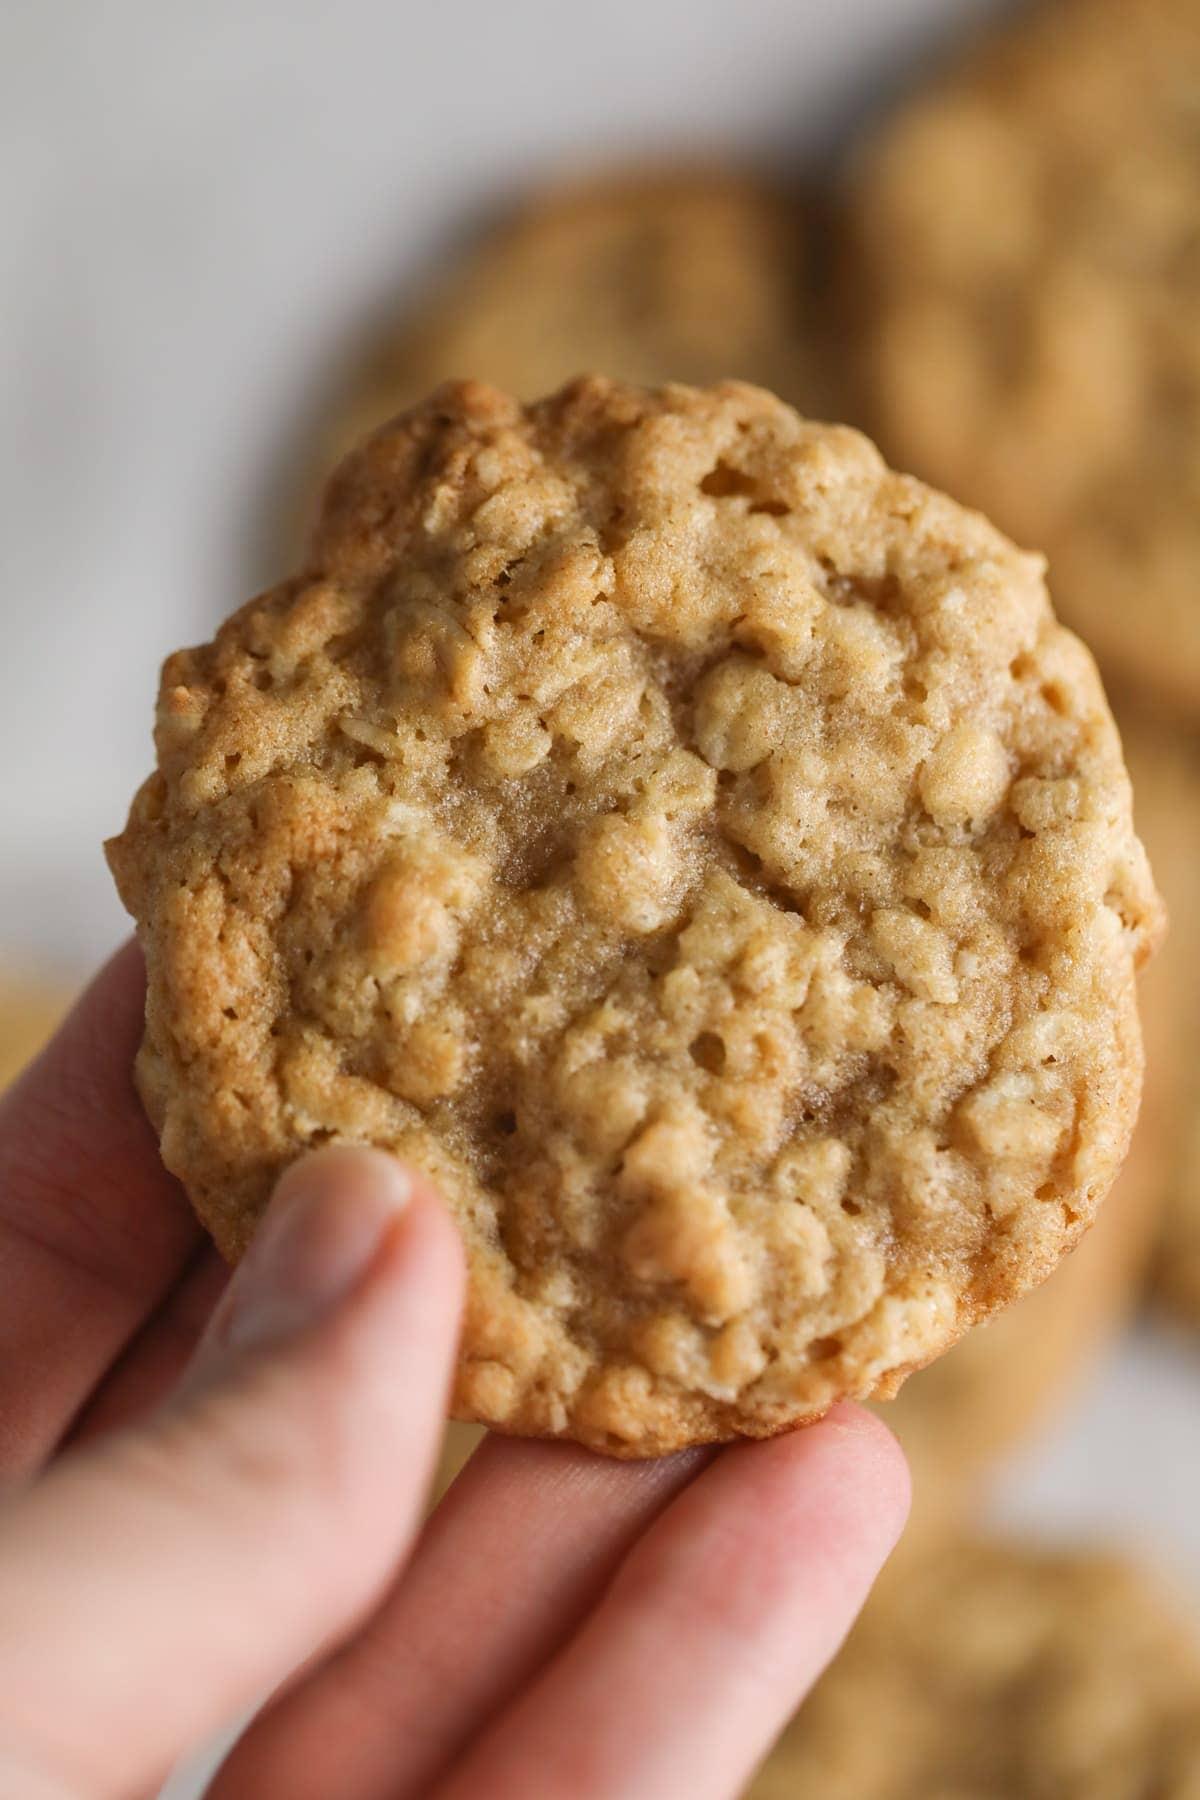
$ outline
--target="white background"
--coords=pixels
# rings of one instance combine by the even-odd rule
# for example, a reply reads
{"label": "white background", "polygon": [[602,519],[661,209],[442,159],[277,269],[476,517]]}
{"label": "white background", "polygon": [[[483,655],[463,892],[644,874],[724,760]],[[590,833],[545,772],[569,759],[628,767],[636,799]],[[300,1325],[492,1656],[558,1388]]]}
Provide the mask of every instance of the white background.
{"label": "white background", "polygon": [[[360,318],[472,220],[486,200],[572,162],[659,148],[742,148],[786,160],[824,154],[925,46],[986,8],[977,0],[606,0],[602,7],[543,0],[405,6],[402,0],[291,1],[9,0],[0,9],[0,951],[77,976],[120,937],[124,925],[100,857],[99,839],[119,826],[132,788],[148,767],[156,663],[170,646],[199,636],[276,570],[263,561],[263,518],[286,447]],[[1176,1556],[1200,1593],[1198,1358],[1147,1337],[1118,1351],[1077,1407],[1002,1482],[998,1510],[1046,1532],[1137,1536],[1161,1562]]]}

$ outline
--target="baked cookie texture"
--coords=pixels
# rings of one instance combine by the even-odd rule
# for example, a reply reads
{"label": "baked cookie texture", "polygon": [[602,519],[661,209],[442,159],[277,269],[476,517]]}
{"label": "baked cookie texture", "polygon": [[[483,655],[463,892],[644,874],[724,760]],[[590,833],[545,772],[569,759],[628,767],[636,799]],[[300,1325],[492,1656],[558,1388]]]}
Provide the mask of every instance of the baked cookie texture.
{"label": "baked cookie texture", "polygon": [[1200,1790],[1200,1655],[1193,1635],[1171,1611],[1149,1576],[1116,1557],[969,1540],[942,1546],[920,1562],[886,1574],[850,1639],[749,1789],[750,1800],[953,1800],[1192,1800]]}
{"label": "baked cookie texture", "polygon": [[854,247],[847,297],[860,318],[861,409],[887,455],[988,512],[1002,528],[1048,552],[1055,602],[1109,668],[1196,716],[1200,708],[1200,170],[1195,154],[1195,94],[1200,81],[1200,8],[1191,0],[1062,0],[1022,14],[910,102],[863,155],[851,188],[848,224]]}
{"label": "baked cookie texture", "polygon": [[592,368],[633,383],[654,386],[673,380],[699,385],[736,377],[767,387],[789,401],[817,409],[824,361],[816,348],[807,216],[802,198],[777,182],[725,168],[681,164],[637,167],[568,180],[540,192],[495,224],[447,266],[425,294],[397,308],[332,405],[323,434],[328,469],[368,431],[420,401],[443,380],[479,378],[531,401]]}
{"label": "baked cookie texture", "polygon": [[1065,1407],[1103,1349],[1126,1324],[1140,1297],[1158,1222],[1166,1167],[1166,1140],[1149,1117],[1156,1066],[1154,1021],[1147,1020],[1147,1092],[1128,1158],[1092,1230],[1043,1285],[968,1334],[939,1359],[909,1379],[896,1398],[877,1409],[903,1445],[913,1476],[913,1509],[898,1554],[908,1556],[970,1517],[984,1484],[1000,1462]]}
{"label": "baked cookie texture", "polygon": [[[1166,1132],[1157,1100],[1159,1051],[1165,1049],[1161,1007],[1147,1002],[1150,983],[1159,991],[1163,957],[1154,963],[1141,1009],[1146,1028],[1147,1077],[1141,1112],[1128,1158],[1093,1228],[1043,1285],[963,1337],[946,1354],[907,1380],[895,1399],[877,1409],[901,1441],[912,1472],[914,1505],[897,1556],[923,1555],[932,1540],[960,1528],[972,1514],[984,1483],[1004,1457],[1064,1407],[1102,1349],[1128,1320],[1139,1299],[1160,1216],[1162,1192],[1176,1146]],[[481,1439],[480,1427],[451,1422],[439,1466],[434,1497],[441,1497]]]}
{"label": "baked cookie texture", "polygon": [[856,432],[808,423],[767,393],[738,384],[648,392],[593,377],[527,409],[485,385],[450,386],[367,441],[334,478],[305,572],[236,613],[209,645],[170,657],[162,674],[155,772],[108,855],[147,952],[150,997],[138,1078],[167,1159],[227,1255],[241,1253],[281,1168],[307,1146],[333,1139],[374,1141],[428,1169],[461,1222],[472,1272],[454,1411],[514,1433],[567,1436],[623,1456],[788,1428],[847,1396],[885,1395],[977,1320],[1041,1281],[1088,1226],[1124,1155],[1141,1082],[1134,971],[1158,938],[1161,910],[1133,825],[1121,750],[1090,656],[1052,617],[1039,559],[1018,552],[983,520],[887,467]]}
{"label": "baked cookie texture", "polygon": [[[1191,823],[1200,818],[1200,769],[1176,731],[1142,716],[1120,697],[1117,715],[1134,793],[1134,821],[1163,892],[1171,922],[1165,945],[1138,985],[1147,1070],[1140,1113],[1129,1155],[1094,1228],[1045,1284],[968,1336],[910,1381],[881,1412],[903,1443],[914,1477],[914,1511],[900,1551],[905,1555],[934,1529],[943,1531],[967,1517],[984,1479],[1002,1457],[1052,1418],[1141,1299],[1148,1268],[1158,1294],[1185,1316],[1200,1318],[1200,1161],[1186,1174],[1197,1097],[1194,1074],[1200,1029],[1200,839]],[[1193,1222],[1192,1255],[1187,1250],[1189,1209]],[[1188,1312],[1187,1292],[1196,1294],[1196,1311]]]}
{"label": "baked cookie texture", "polygon": [[[1162,1003],[1171,956],[1161,955],[1147,974],[1141,994],[1147,1069],[1141,1109],[1129,1155],[1092,1229],[1043,1285],[963,1337],[931,1365],[910,1377],[894,1400],[881,1403],[877,1409],[901,1441],[912,1472],[913,1505],[898,1556],[922,1554],[934,1537],[960,1529],[973,1512],[985,1482],[1005,1456],[1064,1408],[1102,1350],[1126,1324],[1141,1296],[1151,1251],[1162,1222],[1163,1191],[1179,1160],[1179,1122],[1172,1104],[1168,1120],[1161,1075],[1176,1044],[1168,1029],[1172,1018]],[[451,1422],[439,1466],[436,1494],[439,1499],[481,1439],[480,1427]],[[1154,1269],[1169,1256],[1168,1239],[1176,1234],[1169,1221]]]}

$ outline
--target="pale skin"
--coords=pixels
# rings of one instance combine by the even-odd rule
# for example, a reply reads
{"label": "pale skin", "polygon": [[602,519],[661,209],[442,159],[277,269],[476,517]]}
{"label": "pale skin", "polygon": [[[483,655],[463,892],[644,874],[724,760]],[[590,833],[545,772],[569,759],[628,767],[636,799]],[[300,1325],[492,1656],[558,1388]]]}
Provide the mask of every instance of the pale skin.
{"label": "pale skin", "polygon": [[53,1043],[0,1103],[0,1792],[34,1800],[120,1800],[151,1793],[180,1752],[273,1692],[216,1782],[212,1800],[405,1800],[411,1796],[616,1800],[686,1794],[693,1800],[735,1797],[843,1638],[902,1527],[909,1496],[903,1458],[885,1427],[855,1408],[773,1441],[626,1465],[565,1445],[487,1439],[424,1528],[420,1523],[450,1386],[464,1276],[451,1218],[420,1176],[376,1152],[332,1148],[294,1165],[281,1182],[254,1248],[230,1280],[162,1165],[130,1083],[142,1001],[141,961],[131,947],[103,971]]}

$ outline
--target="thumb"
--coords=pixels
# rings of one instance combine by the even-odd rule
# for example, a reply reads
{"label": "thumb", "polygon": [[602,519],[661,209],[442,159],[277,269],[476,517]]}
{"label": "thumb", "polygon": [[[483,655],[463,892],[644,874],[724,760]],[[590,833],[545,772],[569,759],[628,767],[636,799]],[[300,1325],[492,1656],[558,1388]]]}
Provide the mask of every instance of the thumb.
{"label": "thumb", "polygon": [[388,1156],[365,1150],[329,1149],[294,1166],[283,1179],[259,1235],[224,1297],[193,1370],[176,1400],[148,1425],[62,1459],[44,1479],[0,1505],[0,1792],[121,1795],[157,1779],[178,1751],[258,1699],[320,1647],[345,1634],[379,1596],[416,1528],[446,1405],[461,1299],[461,1254],[450,1220],[425,1183]]}

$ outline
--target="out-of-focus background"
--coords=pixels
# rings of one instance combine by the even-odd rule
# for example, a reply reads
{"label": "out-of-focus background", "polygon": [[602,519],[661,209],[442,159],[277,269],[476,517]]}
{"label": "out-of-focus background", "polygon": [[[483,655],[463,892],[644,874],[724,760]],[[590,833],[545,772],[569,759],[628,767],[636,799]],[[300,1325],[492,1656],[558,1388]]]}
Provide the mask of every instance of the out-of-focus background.
{"label": "out-of-focus background", "polygon": [[[817,1726],[765,1776],[763,1792],[905,1798],[923,1793],[1082,1795],[1096,1791],[1078,1760],[1035,1788],[1013,1748],[1032,1671],[1055,1662],[1058,1697],[1037,1702],[1108,1755],[1106,1693],[1144,1684],[1122,1714],[1120,1750],[1144,1773],[1167,1713],[1200,1719],[1200,1673],[1164,1627],[1134,1672],[1103,1661],[1145,1599],[1143,1567],[1165,1573],[1184,1632],[1200,1637],[1200,778],[1200,175],[1192,96],[1200,90],[1200,0],[1051,0],[1021,10],[974,0],[609,0],[600,14],[544,0],[466,9],[222,0],[187,9],[138,0],[16,0],[0,19],[0,1082],[125,927],[100,851],[149,762],[157,663],[293,564],[324,469],[352,436],[446,375],[485,375],[531,395],[584,367],[647,381],[747,376],[814,412],[868,425],[892,458],[990,511],[1014,534],[1051,551],[1051,587],[1100,655],[1128,742],[1141,823],[1174,914],[1175,933],[1147,992],[1148,1098],[1130,1168],[1092,1241],[1049,1288],[911,1383],[895,1413],[918,1474],[913,1546],[894,1578],[893,1620],[922,1594],[923,1689],[970,1723],[952,1755],[935,1706],[924,1737],[908,1720],[877,1771],[856,1766],[838,1712],[905,1710],[863,1695],[906,1651],[882,1610],[828,1694]],[[971,46],[992,14],[1018,35],[989,50]],[[969,1654],[998,1611],[1005,1656]],[[1118,1578],[1087,1559],[1093,1543],[1131,1560]],[[1113,1794],[1175,1793],[1147,1778]]]}

